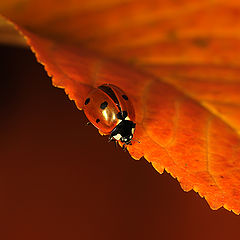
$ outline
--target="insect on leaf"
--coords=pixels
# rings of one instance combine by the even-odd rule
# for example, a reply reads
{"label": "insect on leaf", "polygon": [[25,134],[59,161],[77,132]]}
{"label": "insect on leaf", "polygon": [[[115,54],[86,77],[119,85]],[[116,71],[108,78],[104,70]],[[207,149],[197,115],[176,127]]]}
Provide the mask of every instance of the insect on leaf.
{"label": "insect on leaf", "polygon": [[239,39],[240,17],[240,4],[235,0],[213,1],[206,0],[198,1],[142,0],[138,1],[132,0],[121,1],[117,0],[93,0],[80,3],[74,0],[58,2],[56,1],[46,1],[43,6],[42,1],[16,1],[0,2],[0,12],[15,24],[27,39],[38,59],[45,67],[49,75],[53,77],[53,85],[64,88],[69,97],[75,101],[79,109],[82,109],[85,98],[90,89],[106,83],[114,84],[124,91],[132,101],[136,115],[136,125],[135,138],[140,140],[127,148],[133,158],[138,159],[144,156],[161,173],[165,170],[178,179],[185,192],[193,189],[207,200],[211,208],[217,209],[223,206],[227,209],[239,214],[240,210],[240,70],[240,43]]}

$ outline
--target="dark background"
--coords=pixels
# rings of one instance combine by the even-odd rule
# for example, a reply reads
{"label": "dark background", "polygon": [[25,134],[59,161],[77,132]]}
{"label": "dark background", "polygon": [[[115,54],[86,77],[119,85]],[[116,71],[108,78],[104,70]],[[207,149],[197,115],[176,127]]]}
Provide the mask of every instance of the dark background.
{"label": "dark background", "polygon": [[194,192],[185,193],[180,187],[179,183],[167,173],[160,175],[146,160],[135,161],[125,152],[111,144],[107,144],[107,138],[100,136],[94,126],[85,126],[87,120],[82,112],[77,109],[73,101],[69,100],[63,90],[51,86],[51,81],[41,65],[37,63],[34,56],[29,50],[0,46],[0,73],[1,83],[0,106],[0,234],[0,240],[15,239],[34,240],[71,239],[96,240],[145,239],[235,239],[239,237],[240,217],[223,209],[216,211],[211,210],[205,200],[201,198]]}

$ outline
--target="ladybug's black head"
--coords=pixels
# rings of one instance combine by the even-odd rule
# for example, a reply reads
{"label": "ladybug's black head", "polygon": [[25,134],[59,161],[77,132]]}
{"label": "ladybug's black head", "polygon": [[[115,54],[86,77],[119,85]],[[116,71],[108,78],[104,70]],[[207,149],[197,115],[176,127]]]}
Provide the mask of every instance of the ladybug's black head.
{"label": "ladybug's black head", "polygon": [[114,138],[114,139],[119,140],[123,143],[128,144],[126,145],[131,144],[131,141],[133,137],[133,135],[135,128],[136,124],[129,120],[122,120],[113,130],[109,138],[110,138],[110,140]]}

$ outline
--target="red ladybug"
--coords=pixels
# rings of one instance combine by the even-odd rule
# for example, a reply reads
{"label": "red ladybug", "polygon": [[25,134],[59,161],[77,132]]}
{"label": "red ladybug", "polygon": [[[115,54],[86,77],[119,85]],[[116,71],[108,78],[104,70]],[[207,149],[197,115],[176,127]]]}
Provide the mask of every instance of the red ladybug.
{"label": "red ladybug", "polygon": [[85,101],[83,109],[86,115],[89,120],[95,127],[99,129],[99,132],[105,135],[109,135],[109,141],[115,140],[119,141],[123,143],[123,149],[127,145],[132,144],[131,142],[135,128],[136,124],[134,123],[135,117],[134,109],[130,101],[127,96],[122,90],[115,86],[111,84],[104,84],[90,91]]}

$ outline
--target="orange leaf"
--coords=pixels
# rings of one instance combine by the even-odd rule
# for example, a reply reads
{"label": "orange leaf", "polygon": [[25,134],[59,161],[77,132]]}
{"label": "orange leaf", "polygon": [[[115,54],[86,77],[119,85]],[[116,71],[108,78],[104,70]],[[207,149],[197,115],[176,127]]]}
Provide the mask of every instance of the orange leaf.
{"label": "orange leaf", "polygon": [[[193,189],[206,199],[212,208],[216,209],[222,206],[239,214],[240,210],[240,112],[239,47],[238,35],[240,24],[240,4],[235,1],[208,1],[194,2],[186,0],[177,3],[167,0],[136,1],[132,0],[120,1],[107,1],[93,0],[79,5],[77,1],[67,1],[65,5],[58,4],[54,1],[46,2],[47,6],[39,1],[14,1],[1,7],[3,14],[16,23],[27,38],[39,61],[43,63],[49,75],[53,76],[53,85],[64,88],[81,110],[84,99],[90,88],[106,83],[111,83],[118,86],[130,96],[136,112],[136,137],[142,143],[135,143],[128,149],[133,158],[138,159],[143,156],[161,173],[165,169],[178,179],[183,189],[187,191]],[[21,11],[16,8],[15,2],[21,2]]]}

